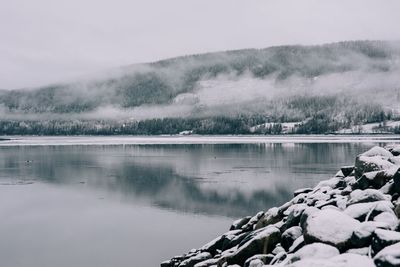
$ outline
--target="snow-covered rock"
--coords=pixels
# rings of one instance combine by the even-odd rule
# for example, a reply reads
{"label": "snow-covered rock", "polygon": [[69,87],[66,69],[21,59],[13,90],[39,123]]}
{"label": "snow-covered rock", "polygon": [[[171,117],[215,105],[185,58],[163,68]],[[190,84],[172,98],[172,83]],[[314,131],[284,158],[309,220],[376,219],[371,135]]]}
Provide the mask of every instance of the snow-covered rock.
{"label": "snow-covered rock", "polygon": [[352,234],[354,229],[359,226],[360,222],[354,219],[343,212],[337,210],[331,209],[326,209],[315,213],[311,214],[307,219],[305,223],[304,230],[304,238],[306,243],[320,242],[332,245],[342,250],[349,246]]}
{"label": "snow-covered rock", "polygon": [[320,259],[327,259],[336,256],[340,254],[339,250],[336,247],[322,243],[312,243],[314,244],[309,244],[303,247],[296,252],[290,257],[289,261],[292,262],[311,258]]}
{"label": "snow-covered rock", "polygon": [[362,190],[358,189],[351,192],[350,197],[348,203],[348,205],[350,205],[358,203],[371,202],[385,200],[391,200],[391,196],[389,195],[385,195],[381,192],[375,189],[368,189]]}
{"label": "snow-covered rock", "polygon": [[374,263],[379,267],[396,267],[400,266],[400,243],[396,243],[383,249],[377,254],[374,257]]}
{"label": "snow-covered rock", "polygon": [[281,244],[284,249],[287,250],[292,246],[295,240],[301,236],[302,236],[303,232],[301,227],[299,226],[293,226],[282,233],[281,240]]}
{"label": "snow-covered rock", "polygon": [[268,227],[254,236],[253,238],[240,246],[231,256],[226,259],[229,264],[238,264],[242,265],[248,258],[257,254],[267,254],[272,251],[275,247],[280,241],[281,235],[280,231],[277,227],[269,226]]}

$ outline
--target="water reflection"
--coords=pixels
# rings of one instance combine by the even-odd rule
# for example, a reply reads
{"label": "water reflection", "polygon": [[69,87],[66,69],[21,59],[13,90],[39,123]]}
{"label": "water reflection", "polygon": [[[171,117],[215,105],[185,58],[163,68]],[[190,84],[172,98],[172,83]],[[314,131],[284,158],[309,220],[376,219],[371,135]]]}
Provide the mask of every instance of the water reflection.
{"label": "water reflection", "polygon": [[94,191],[101,197],[112,197],[131,203],[147,206],[153,206],[174,211],[234,217],[244,216],[283,203],[290,198],[294,189],[313,185],[319,180],[324,179],[334,174],[341,165],[352,164],[355,155],[373,145],[364,143],[328,144],[245,144],[223,145],[131,145],[105,146],[74,146],[0,147],[0,182],[4,185],[8,184],[42,182],[60,186],[83,188]]}

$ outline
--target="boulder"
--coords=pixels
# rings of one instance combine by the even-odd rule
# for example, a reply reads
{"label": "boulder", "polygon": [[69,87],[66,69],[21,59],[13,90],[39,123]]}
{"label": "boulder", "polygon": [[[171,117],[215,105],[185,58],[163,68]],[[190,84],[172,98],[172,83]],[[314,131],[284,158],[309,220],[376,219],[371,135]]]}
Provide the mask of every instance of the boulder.
{"label": "boulder", "polygon": [[205,245],[199,250],[204,251],[205,251],[209,252],[213,254],[218,250],[221,250],[224,244],[224,243],[229,242],[233,239],[239,234],[242,232],[239,230],[232,230],[216,238]]}
{"label": "boulder", "polygon": [[379,253],[375,255],[373,259],[376,266],[381,267],[396,267],[400,266],[400,243],[397,243],[386,247],[379,252]]}
{"label": "boulder", "polygon": [[259,212],[249,220],[246,224],[242,226],[242,230],[247,231],[253,230],[254,225],[263,217],[264,213],[265,212],[261,211]]}
{"label": "boulder", "polygon": [[398,169],[397,169],[393,177],[394,185],[394,191],[398,193],[400,193],[400,168]]}
{"label": "boulder", "polygon": [[344,176],[346,177],[350,175],[354,170],[354,166],[345,166],[341,167],[341,170]]}
{"label": "boulder", "polygon": [[379,189],[384,186],[387,182],[391,180],[395,174],[397,170],[397,168],[393,166],[389,168],[384,170],[375,171],[371,171],[363,173],[362,175],[353,186],[353,187],[361,189],[365,189],[369,187],[372,187],[376,189]]}
{"label": "boulder", "polygon": [[367,151],[361,154],[361,155],[371,157],[376,156],[380,156],[386,158],[388,158],[392,156],[393,154],[391,152],[384,148],[379,146],[375,146],[373,147]]}
{"label": "boulder", "polygon": [[293,226],[295,226],[299,225],[300,221],[300,218],[305,209],[307,209],[309,206],[305,204],[295,204],[286,210],[289,212],[289,213],[286,219],[285,224],[285,229],[287,229]]}
{"label": "boulder", "polygon": [[210,259],[212,256],[210,253],[206,252],[202,252],[183,261],[177,266],[180,267],[194,267],[194,265],[200,262]]}
{"label": "boulder", "polygon": [[389,229],[390,227],[386,223],[382,223],[370,221],[366,221],[368,222],[363,222],[356,228],[355,228],[351,238],[351,241],[352,247],[357,248],[365,247],[370,245],[373,235],[374,231],[379,228],[384,229]]}
{"label": "boulder", "polygon": [[375,267],[374,263],[371,259],[366,256],[348,253],[344,253],[329,259],[307,259],[295,262],[286,266],[293,267],[354,267],[358,266],[367,267]]}
{"label": "boulder", "polygon": [[236,264],[243,265],[248,258],[257,254],[267,254],[271,252],[280,241],[281,234],[278,228],[271,226],[269,226],[259,232],[248,241],[240,246],[234,253],[227,258],[228,264]]}
{"label": "boulder", "polygon": [[295,262],[301,260],[312,258],[321,259],[327,259],[336,256],[340,254],[338,249],[330,245],[325,244],[321,243],[312,243],[314,244],[310,244],[306,245],[300,249],[291,256],[289,260],[291,262]]}
{"label": "boulder", "polygon": [[256,255],[255,255],[246,260],[244,264],[244,267],[249,267],[250,263],[254,260],[259,260],[264,264],[262,265],[270,263],[271,261],[274,257],[274,255],[270,254],[258,254]]}
{"label": "boulder", "polygon": [[291,247],[290,247],[288,251],[289,253],[293,253],[300,249],[301,248],[305,245],[304,238],[304,236],[302,235],[296,239],[293,243]]}
{"label": "boulder", "polygon": [[302,189],[295,190],[294,193],[294,197],[295,197],[300,194],[305,194],[313,191],[313,189],[311,188],[300,188]]}
{"label": "boulder", "polygon": [[393,211],[387,211],[381,213],[376,216],[375,216],[373,220],[377,222],[382,222],[388,224],[391,230],[392,228],[392,230],[396,229],[399,223],[397,216],[395,215]]}
{"label": "boulder", "polygon": [[350,196],[348,201],[348,205],[350,205],[358,203],[371,202],[385,200],[391,200],[391,197],[388,195],[386,195],[379,191],[375,189],[369,189],[361,190],[357,189],[350,193]]}
{"label": "boulder", "polygon": [[359,203],[348,206],[344,211],[344,213],[355,219],[362,221],[364,221],[367,216],[368,215],[369,215],[371,219],[378,214],[382,212],[391,212],[394,207],[392,203],[389,201],[374,201],[376,202]]}
{"label": "boulder", "polygon": [[281,245],[287,252],[289,249],[293,244],[295,240],[301,236],[302,236],[302,228],[299,226],[294,226],[284,231],[281,237]]}
{"label": "boulder", "polygon": [[393,156],[399,156],[400,154],[400,145],[394,145],[392,146],[391,146],[387,148],[389,152],[391,152]]}
{"label": "boulder", "polygon": [[346,249],[351,243],[351,238],[353,233],[353,229],[359,226],[360,222],[354,219],[343,212],[337,210],[331,209],[325,209],[318,212],[311,214],[307,219],[304,225],[304,239],[306,244],[317,242],[325,243],[336,247],[340,250]]}
{"label": "boulder", "polygon": [[400,242],[400,233],[395,231],[380,229],[376,229],[373,234],[371,247],[372,246],[373,253],[375,254],[382,250],[384,248],[393,244]]}
{"label": "boulder", "polygon": [[241,218],[237,220],[235,220],[232,224],[230,228],[230,230],[234,230],[239,229],[250,221],[251,217],[252,216],[246,216],[248,217]]}
{"label": "boulder", "polygon": [[379,171],[387,169],[389,169],[394,166],[394,164],[388,161],[388,157],[386,158],[378,155],[376,156],[366,156],[362,154],[358,156],[357,156],[355,164],[355,174],[356,178],[357,178],[361,177],[364,173],[368,172]]}
{"label": "boulder", "polygon": [[361,248],[353,248],[346,251],[345,253],[348,253],[355,254],[368,256],[369,252],[369,247],[363,247]]}
{"label": "boulder", "polygon": [[259,229],[271,224],[273,224],[279,222],[282,218],[282,217],[279,213],[279,209],[275,207],[274,208],[270,208],[258,221],[256,224],[255,229]]}

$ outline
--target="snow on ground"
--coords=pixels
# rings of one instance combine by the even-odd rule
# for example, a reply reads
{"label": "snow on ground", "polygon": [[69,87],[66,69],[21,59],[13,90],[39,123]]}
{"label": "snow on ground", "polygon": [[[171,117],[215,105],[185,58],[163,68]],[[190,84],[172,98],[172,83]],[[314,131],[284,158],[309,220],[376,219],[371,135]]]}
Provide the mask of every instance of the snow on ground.
{"label": "snow on ground", "polygon": [[344,134],[361,133],[365,134],[378,133],[389,132],[384,130],[385,127],[390,128],[392,128],[400,126],[400,121],[387,121],[385,124],[381,123],[371,123],[360,125],[353,126],[352,128],[338,130],[337,133]]}

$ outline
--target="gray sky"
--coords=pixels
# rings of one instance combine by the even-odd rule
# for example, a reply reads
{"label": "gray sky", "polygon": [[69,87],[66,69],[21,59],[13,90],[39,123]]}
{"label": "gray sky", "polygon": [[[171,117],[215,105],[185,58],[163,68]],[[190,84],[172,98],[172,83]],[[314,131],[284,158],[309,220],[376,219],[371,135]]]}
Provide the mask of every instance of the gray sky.
{"label": "gray sky", "polygon": [[59,81],[63,81],[119,66],[135,63],[152,61],[181,55],[214,51],[287,44],[313,44],[356,39],[377,39],[400,40],[400,1],[396,0],[278,0],[274,1],[262,0],[140,0],[0,0],[0,88],[6,89],[37,86]]}

